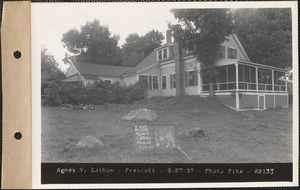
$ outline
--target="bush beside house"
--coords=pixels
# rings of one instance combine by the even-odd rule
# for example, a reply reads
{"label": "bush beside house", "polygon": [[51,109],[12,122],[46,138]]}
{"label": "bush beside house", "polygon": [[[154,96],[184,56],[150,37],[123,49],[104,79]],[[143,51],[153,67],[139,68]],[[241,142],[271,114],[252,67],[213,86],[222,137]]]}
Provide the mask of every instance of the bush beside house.
{"label": "bush beside house", "polygon": [[77,105],[82,104],[91,104],[100,105],[105,103],[118,104],[129,104],[142,99],[146,98],[147,94],[147,88],[142,82],[138,82],[133,85],[123,86],[118,83],[108,84],[102,81],[100,81],[86,87],[79,83],[67,83],[55,82],[49,83],[47,87],[44,91],[44,96],[45,104],[52,106],[57,106],[63,104],[73,104]]}

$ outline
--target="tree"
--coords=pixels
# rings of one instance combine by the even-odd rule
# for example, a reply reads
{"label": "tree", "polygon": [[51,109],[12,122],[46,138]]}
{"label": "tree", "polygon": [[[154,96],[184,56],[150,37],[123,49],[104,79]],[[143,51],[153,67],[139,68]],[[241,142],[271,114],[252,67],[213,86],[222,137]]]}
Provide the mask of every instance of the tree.
{"label": "tree", "polygon": [[151,53],[158,47],[162,45],[162,41],[164,38],[161,32],[153,30],[142,36],[139,36],[139,35],[135,33],[131,34],[125,39],[125,43],[122,47],[123,57],[123,65],[128,66],[134,66],[137,64]]}
{"label": "tree", "polygon": [[215,64],[218,58],[217,55],[222,43],[226,40],[226,36],[230,35],[233,29],[231,13],[230,9],[172,9],[171,11],[174,15],[179,20],[183,27],[182,29],[177,26],[170,26],[173,31],[174,31],[175,35],[174,37],[181,41],[183,47],[187,48],[193,51],[193,53],[201,64],[201,69],[200,69],[202,77],[208,80],[210,84],[210,93],[211,97],[213,96],[212,89],[212,83],[215,78],[218,74]]}
{"label": "tree", "polygon": [[121,65],[121,50],[118,46],[118,42],[119,38],[118,36],[112,36],[111,32],[110,32],[108,27],[100,25],[100,22],[97,20],[93,20],[95,21],[85,23],[85,25],[81,27],[80,32],[76,29],[72,29],[67,32],[63,34],[62,41],[69,52],[76,54],[76,60],[98,64],[115,65]]}
{"label": "tree", "polygon": [[64,73],[58,68],[58,64],[55,59],[54,56],[48,53],[46,48],[42,48],[41,53],[41,85],[43,86],[49,82],[59,80],[65,77]]}
{"label": "tree", "polygon": [[234,11],[233,16],[235,31],[241,42],[251,61],[257,63],[279,67],[283,68],[292,67],[292,31],[291,14],[291,10],[286,8],[266,8],[264,9],[238,9]]}

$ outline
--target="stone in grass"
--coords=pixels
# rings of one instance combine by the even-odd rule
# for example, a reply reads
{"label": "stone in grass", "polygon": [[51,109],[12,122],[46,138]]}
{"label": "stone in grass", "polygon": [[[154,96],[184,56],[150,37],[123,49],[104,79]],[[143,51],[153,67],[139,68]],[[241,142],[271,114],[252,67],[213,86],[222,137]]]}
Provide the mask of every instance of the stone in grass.
{"label": "stone in grass", "polygon": [[149,121],[151,122],[156,120],[157,119],[157,115],[154,111],[147,109],[137,109],[139,110],[134,110],[128,114],[123,117],[123,120],[132,121],[132,120],[135,121]]}
{"label": "stone in grass", "polygon": [[183,133],[183,137],[187,138],[191,138],[198,137],[198,138],[205,137],[206,135],[204,131],[200,128],[193,128],[195,129],[191,129],[184,134]]}
{"label": "stone in grass", "polygon": [[90,149],[104,146],[103,142],[102,142],[98,139],[91,136],[84,136],[86,137],[82,137],[78,143],[76,145],[77,147],[82,148],[86,148]]}

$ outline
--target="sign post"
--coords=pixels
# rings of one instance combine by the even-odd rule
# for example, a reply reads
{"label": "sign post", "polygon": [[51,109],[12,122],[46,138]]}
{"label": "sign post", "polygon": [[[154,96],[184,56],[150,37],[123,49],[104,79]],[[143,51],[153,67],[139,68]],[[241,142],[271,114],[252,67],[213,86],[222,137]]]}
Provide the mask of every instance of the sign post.
{"label": "sign post", "polygon": [[154,152],[157,153],[175,153],[177,148],[177,125],[173,124],[134,124],[134,148],[136,153]]}

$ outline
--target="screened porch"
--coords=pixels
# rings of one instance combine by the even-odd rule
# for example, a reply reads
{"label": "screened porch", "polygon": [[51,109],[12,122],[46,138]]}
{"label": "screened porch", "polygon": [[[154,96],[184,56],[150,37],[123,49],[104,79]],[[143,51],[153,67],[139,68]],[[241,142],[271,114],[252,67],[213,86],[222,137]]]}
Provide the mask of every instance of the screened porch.
{"label": "screened porch", "polygon": [[[237,62],[239,63],[233,64],[223,65],[218,67],[219,74],[217,78],[213,82],[213,92],[229,92],[231,91],[252,92],[281,93],[287,93],[286,70],[278,68],[267,66],[251,63],[241,62]],[[203,78],[203,92],[209,92],[209,82]]]}

